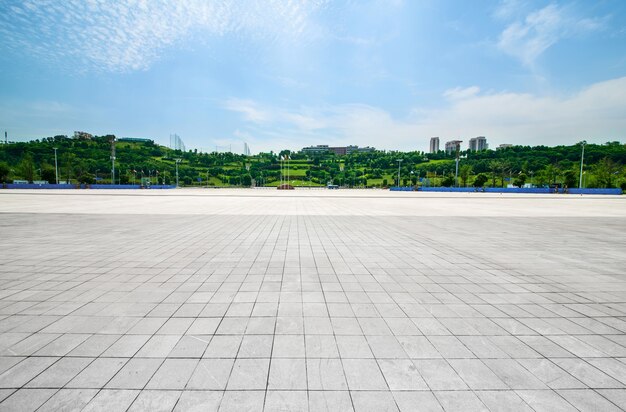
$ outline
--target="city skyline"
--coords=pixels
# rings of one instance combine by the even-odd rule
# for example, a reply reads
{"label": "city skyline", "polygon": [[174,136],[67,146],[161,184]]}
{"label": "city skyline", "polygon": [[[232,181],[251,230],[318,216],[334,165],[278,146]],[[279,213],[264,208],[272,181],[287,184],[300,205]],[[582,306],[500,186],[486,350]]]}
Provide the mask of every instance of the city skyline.
{"label": "city skyline", "polygon": [[298,148],[319,144],[342,146],[356,143],[388,150],[427,150],[431,136],[439,136],[442,142],[485,135],[494,149],[499,144],[546,145],[573,144],[582,139],[595,143],[624,139],[626,132],[626,27],[626,4],[618,1],[601,2],[485,1],[469,5],[452,2],[358,2],[305,1],[292,3],[252,1],[244,7],[233,1],[167,3],[119,1],[111,5],[74,0],[56,4],[33,1],[0,4],[0,108],[0,128],[9,132],[9,139],[25,140],[82,130],[99,135],[145,137],[167,146],[171,134],[178,134],[188,147],[210,151],[216,146],[250,147],[253,152]]}

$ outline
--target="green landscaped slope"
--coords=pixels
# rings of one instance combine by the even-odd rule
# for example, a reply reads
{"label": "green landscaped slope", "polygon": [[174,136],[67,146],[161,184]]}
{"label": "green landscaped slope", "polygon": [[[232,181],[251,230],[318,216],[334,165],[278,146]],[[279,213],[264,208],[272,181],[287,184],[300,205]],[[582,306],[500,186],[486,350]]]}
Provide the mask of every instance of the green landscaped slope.
{"label": "green landscaped slope", "polygon": [[[176,179],[176,159],[180,159],[178,172],[181,185],[194,186],[249,186],[253,183],[257,185],[276,186],[286,179],[287,163],[278,159],[289,154],[289,182],[295,186],[320,186],[330,183],[353,187],[382,187],[398,184],[398,164],[400,164],[400,185],[453,185],[456,168],[455,156],[444,153],[427,154],[417,151],[410,152],[380,151],[339,156],[329,153],[310,157],[302,153],[291,153],[287,151],[264,153],[248,157],[232,153],[202,153],[195,151],[175,151],[150,141],[142,142],[117,141],[116,146],[116,183],[131,183],[149,177],[153,183],[173,184]],[[0,181],[7,182],[14,180],[40,180],[55,181],[54,148],[57,147],[59,180],[75,183],[111,183],[111,136],[101,136],[88,140],[71,139],[63,135],[27,142],[18,142],[0,145]],[[581,145],[540,147],[515,146],[502,150],[460,153],[458,180],[460,186],[482,185],[500,187],[509,184],[521,185],[530,183],[541,186],[555,184],[577,187],[579,182]],[[616,142],[601,144],[589,144],[585,146],[584,187],[618,187],[625,182],[626,145]]]}

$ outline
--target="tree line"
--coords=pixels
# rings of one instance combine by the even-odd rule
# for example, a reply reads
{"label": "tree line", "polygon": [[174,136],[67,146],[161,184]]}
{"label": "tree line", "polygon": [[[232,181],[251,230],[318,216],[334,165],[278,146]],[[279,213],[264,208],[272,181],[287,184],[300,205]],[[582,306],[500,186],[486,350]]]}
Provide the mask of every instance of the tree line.
{"label": "tree line", "polygon": [[[324,185],[330,182],[346,186],[427,185],[436,186],[487,186],[500,187],[511,184],[521,186],[529,183],[535,186],[559,185],[577,188],[580,177],[581,144],[566,146],[514,146],[498,150],[460,151],[457,170],[456,153],[438,153],[387,151],[361,152],[343,156],[327,153],[309,154],[285,150],[248,156],[227,152],[202,153],[195,150],[181,151],[158,145],[152,140],[140,142],[119,140],[115,144],[116,183],[139,183],[142,178],[148,178],[154,183],[173,184],[175,180],[177,158],[180,183],[187,185],[200,184],[248,186],[254,182],[258,185],[277,185],[281,178],[282,159],[289,158],[291,175],[299,184]],[[59,180],[74,183],[111,182],[111,142],[115,136],[107,135],[83,140],[60,135],[26,142],[16,142],[0,145],[0,181],[7,182],[14,180],[43,180],[52,182],[56,180],[54,148],[56,148]],[[622,187],[625,181],[626,145],[619,142],[610,142],[603,144],[585,144],[583,181],[585,187]]]}

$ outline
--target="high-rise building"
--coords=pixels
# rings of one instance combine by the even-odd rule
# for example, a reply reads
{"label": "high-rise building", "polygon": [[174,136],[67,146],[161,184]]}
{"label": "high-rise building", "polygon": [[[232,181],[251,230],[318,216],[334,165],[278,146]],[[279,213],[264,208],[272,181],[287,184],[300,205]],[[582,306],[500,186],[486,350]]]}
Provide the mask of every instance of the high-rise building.
{"label": "high-rise building", "polygon": [[432,153],[437,153],[439,150],[439,137],[431,137],[430,142],[430,148],[429,152]]}
{"label": "high-rise building", "polygon": [[471,138],[469,141],[469,150],[472,151],[479,151],[486,150],[488,147],[487,141],[485,137],[483,136],[477,136],[479,137]]}
{"label": "high-rise building", "polygon": [[500,144],[497,149],[499,150],[508,149],[506,148],[510,148],[514,145],[510,144]]}
{"label": "high-rise building", "polygon": [[447,154],[451,154],[457,152],[455,151],[460,150],[460,144],[463,142],[460,140],[454,140],[446,142],[445,146],[445,150]]}

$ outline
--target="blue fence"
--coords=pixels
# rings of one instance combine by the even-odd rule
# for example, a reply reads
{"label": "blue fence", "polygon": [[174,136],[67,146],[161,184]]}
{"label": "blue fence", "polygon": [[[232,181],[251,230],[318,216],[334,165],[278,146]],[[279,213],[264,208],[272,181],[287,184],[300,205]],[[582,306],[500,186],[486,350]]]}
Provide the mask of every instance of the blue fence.
{"label": "blue fence", "polygon": [[[516,193],[543,194],[556,193],[555,189],[545,188],[481,188],[477,189],[472,187],[421,187],[417,190],[428,192],[476,192],[499,193]],[[588,188],[580,189],[576,188],[568,189],[566,193],[563,188],[559,188],[558,193],[598,195],[622,195],[622,190],[618,188],[604,188],[606,189]],[[412,190],[412,188],[399,188],[402,189]]]}
{"label": "blue fence", "polygon": [[1,186],[8,189],[72,189],[76,188],[76,185],[68,184],[5,184]]}
{"label": "blue fence", "polygon": [[124,184],[118,184],[114,185],[108,184],[90,184],[92,185],[87,185],[86,188],[97,189],[140,189],[141,187],[140,185]]}
{"label": "blue fence", "polygon": [[[0,188],[11,189],[141,189],[141,185],[122,185],[100,184],[94,184],[90,185],[84,184],[77,185],[71,184],[0,184]],[[146,189],[173,189],[177,187],[174,185],[152,185]]]}

